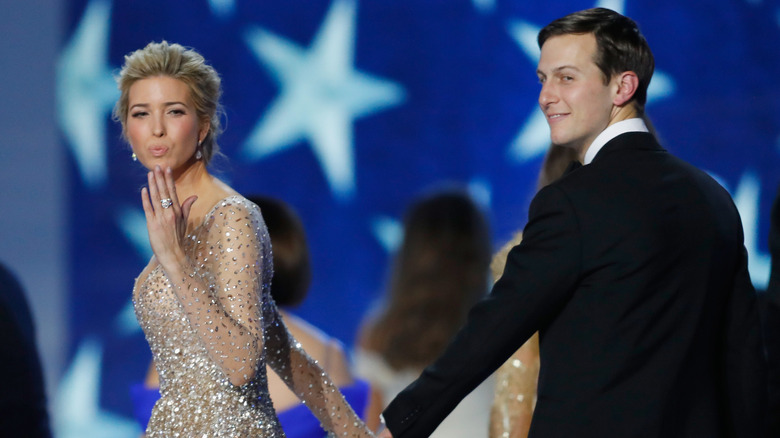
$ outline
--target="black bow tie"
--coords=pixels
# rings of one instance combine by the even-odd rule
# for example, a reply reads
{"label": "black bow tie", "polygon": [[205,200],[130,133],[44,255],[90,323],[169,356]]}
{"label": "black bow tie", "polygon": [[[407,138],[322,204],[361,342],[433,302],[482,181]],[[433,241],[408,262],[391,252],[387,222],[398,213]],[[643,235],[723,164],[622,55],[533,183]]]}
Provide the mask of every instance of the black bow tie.
{"label": "black bow tie", "polygon": [[564,175],[568,175],[567,174],[576,170],[581,167],[582,167],[582,165],[579,161],[575,160],[568,165],[568,166],[564,173]]}

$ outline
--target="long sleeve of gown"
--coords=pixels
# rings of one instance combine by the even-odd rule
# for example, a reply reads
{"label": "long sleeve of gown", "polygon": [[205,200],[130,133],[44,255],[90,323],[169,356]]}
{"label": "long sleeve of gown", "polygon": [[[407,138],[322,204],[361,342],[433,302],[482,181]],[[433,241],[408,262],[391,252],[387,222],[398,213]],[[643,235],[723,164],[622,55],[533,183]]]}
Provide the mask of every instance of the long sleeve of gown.
{"label": "long sleeve of gown", "polygon": [[373,435],[346,401],[341,393],[321,367],[303,350],[301,346],[288,331],[273,302],[270,298],[264,305],[265,337],[265,347],[268,364],[285,382],[290,389],[305,403],[321,423],[323,428],[329,432],[329,436],[348,437],[373,437]]}
{"label": "long sleeve of gown", "polygon": [[197,332],[210,357],[216,362],[233,385],[239,386],[254,378],[262,360],[263,331],[261,302],[272,277],[272,264],[269,238],[262,218],[257,208],[246,202],[223,200],[209,214],[204,222],[205,232],[192,235],[193,242],[184,242],[193,248],[181,273],[168,276],[191,325]]}
{"label": "long sleeve of gown", "polygon": [[[495,372],[496,380],[493,403],[491,404],[489,438],[526,438],[529,432],[530,424],[537,398],[537,384],[540,366],[539,351],[539,335],[536,333]],[[493,278],[497,279],[502,276],[509,252],[522,241],[522,232],[516,232],[513,237],[496,252],[491,261],[490,267]]]}
{"label": "long sleeve of gown", "polygon": [[239,385],[251,379],[266,362],[314,413],[327,431],[337,436],[368,437],[374,436],[350,407],[338,389],[314,360],[309,357],[286,328],[270,295],[270,286],[273,272],[271,246],[267,231],[259,209],[249,202],[223,202],[212,211],[207,221],[207,242],[195,242],[198,249],[191,265],[181,281],[177,292],[193,327],[197,329],[210,355],[219,365],[233,384]]}
{"label": "long sleeve of gown", "polygon": [[537,383],[539,371],[539,344],[538,333],[533,336],[502,365],[496,372],[496,383],[493,403],[491,407],[490,429],[489,434],[490,438],[527,438],[537,396]]}

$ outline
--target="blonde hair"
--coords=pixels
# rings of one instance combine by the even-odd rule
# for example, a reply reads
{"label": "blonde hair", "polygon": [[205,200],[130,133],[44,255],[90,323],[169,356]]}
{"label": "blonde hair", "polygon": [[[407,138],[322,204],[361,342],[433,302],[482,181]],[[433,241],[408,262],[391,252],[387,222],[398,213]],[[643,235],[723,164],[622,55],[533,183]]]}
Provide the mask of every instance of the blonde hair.
{"label": "blonde hair", "polygon": [[198,118],[201,123],[209,122],[209,130],[199,146],[205,164],[209,163],[214,156],[220,152],[216,139],[222,131],[220,118],[223,112],[219,101],[222,93],[220,77],[214,68],[206,63],[204,57],[192,49],[186,48],[178,44],[163,41],[158,43],[154,42],[125,56],[124,65],[115,79],[121,94],[113,110],[113,119],[121,123],[123,137],[127,141],[126,131],[129,91],[133,84],[140,80],[157,76],[165,76],[180,80],[188,86]]}

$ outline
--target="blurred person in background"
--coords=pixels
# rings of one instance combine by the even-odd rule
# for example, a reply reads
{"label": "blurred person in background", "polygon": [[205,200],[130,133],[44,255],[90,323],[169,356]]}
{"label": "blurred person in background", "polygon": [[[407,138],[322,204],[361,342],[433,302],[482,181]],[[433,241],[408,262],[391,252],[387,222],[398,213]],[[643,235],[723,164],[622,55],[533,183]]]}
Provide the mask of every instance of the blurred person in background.
{"label": "blurred person in background", "polygon": [[[358,375],[369,380],[380,392],[383,406],[410,382],[444,350],[450,339],[465,321],[469,309],[485,295],[489,282],[488,268],[491,250],[489,225],[482,212],[465,191],[450,189],[435,192],[416,200],[405,215],[403,240],[393,261],[391,274],[385,295],[378,308],[372,311],[361,326],[357,341],[355,364]],[[493,381],[487,381],[464,400],[431,436],[445,438],[471,438],[487,436],[490,402],[493,396]]]}
{"label": "blurred person in background", "polygon": [[4,382],[0,385],[0,436],[9,437],[51,438],[50,430],[44,381],[36,341],[36,333],[31,312],[21,284],[9,269],[0,263],[0,374]]}

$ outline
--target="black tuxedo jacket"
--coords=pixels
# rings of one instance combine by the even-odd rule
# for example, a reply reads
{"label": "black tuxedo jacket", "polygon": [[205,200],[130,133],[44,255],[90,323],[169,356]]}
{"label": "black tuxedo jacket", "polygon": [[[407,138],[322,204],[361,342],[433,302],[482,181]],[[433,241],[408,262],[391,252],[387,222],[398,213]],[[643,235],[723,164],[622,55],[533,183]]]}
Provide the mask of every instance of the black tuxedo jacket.
{"label": "black tuxedo jacket", "polygon": [[458,402],[499,366],[536,331],[540,332],[541,367],[537,403],[529,436],[536,438],[588,438],[761,437],[766,400],[766,365],[761,349],[761,335],[755,293],[749,279],[740,218],[729,194],[708,175],[666,152],[649,133],[626,133],[607,143],[590,164],[575,170],[539,192],[531,204],[522,243],[510,251],[504,273],[488,297],[474,307],[464,328],[458,333],[444,354],[390,404],[383,415],[394,438],[427,437]]}

